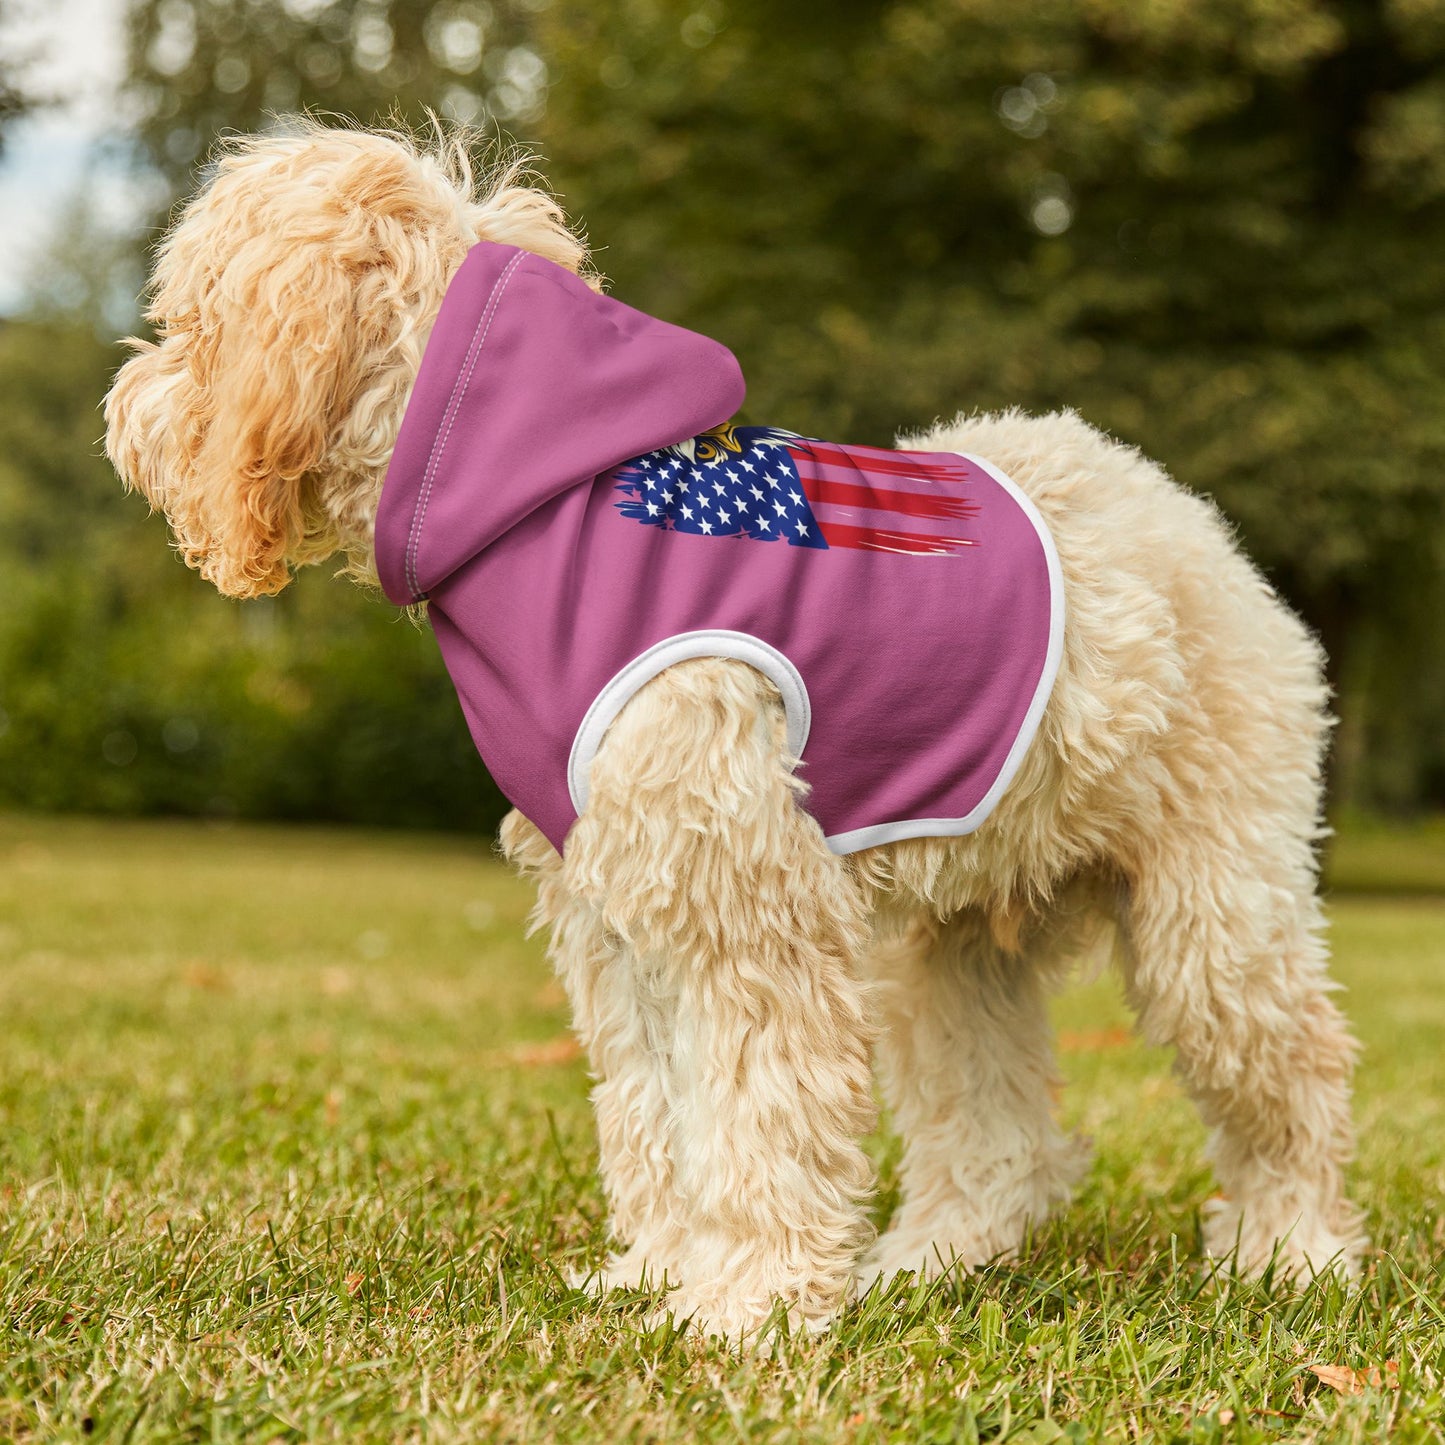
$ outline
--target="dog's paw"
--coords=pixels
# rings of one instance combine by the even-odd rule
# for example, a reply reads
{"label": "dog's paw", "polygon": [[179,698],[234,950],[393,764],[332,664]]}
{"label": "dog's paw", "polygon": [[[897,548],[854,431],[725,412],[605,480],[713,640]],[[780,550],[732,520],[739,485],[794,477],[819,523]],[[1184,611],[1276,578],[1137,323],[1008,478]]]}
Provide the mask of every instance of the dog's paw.
{"label": "dog's paw", "polygon": [[932,1280],[952,1272],[969,1273],[996,1259],[1011,1257],[1012,1248],[1002,1247],[989,1253],[974,1239],[954,1239],[947,1244],[917,1235],[890,1231],[879,1238],[874,1247],[859,1264],[855,1277],[858,1294],[863,1295],[875,1287],[885,1291],[894,1280],[902,1276],[912,1276]]}
{"label": "dog's paw", "polygon": [[611,1255],[600,1265],[590,1270],[576,1269],[569,1274],[569,1284],[599,1298],[614,1290],[647,1291],[668,1288],[669,1272],[666,1266],[656,1263],[645,1248],[634,1246],[621,1254]]}
{"label": "dog's paw", "polygon": [[943,1217],[911,1223],[904,1219],[880,1236],[860,1265],[856,1275],[860,1294],[877,1283],[885,1286],[898,1275],[911,1274],[931,1281],[947,1274],[973,1272],[993,1263],[1013,1261],[1030,1224],[1027,1213],[999,1211],[994,1218],[983,1218],[955,1209]]}
{"label": "dog's paw", "polygon": [[1232,1200],[1218,1198],[1207,1201],[1203,1211],[1203,1242],[1206,1255],[1231,1266],[1241,1277],[1258,1278],[1272,1268],[1275,1279],[1304,1282],[1318,1275],[1331,1274],[1345,1280],[1356,1279],[1367,1240],[1354,1207],[1342,1204],[1329,1219],[1316,1213],[1263,1208],[1243,1210]]}
{"label": "dog's paw", "polygon": [[1058,1134],[1041,1143],[1032,1155],[975,1161],[966,1187],[953,1180],[914,1179],[920,1194],[931,1201],[927,1208],[907,1203],[864,1258],[856,1274],[860,1294],[906,1273],[933,1280],[947,1274],[972,1272],[992,1263],[1013,1261],[1030,1225],[1045,1219],[1069,1199],[1078,1180],[1087,1172],[1092,1152],[1092,1142],[1085,1136]]}
{"label": "dog's paw", "polygon": [[823,1334],[832,1326],[836,1311],[805,1312],[796,1305],[786,1306],[778,1299],[739,1299],[719,1290],[692,1290],[680,1288],[668,1293],[664,1304],[647,1317],[648,1327],[668,1326],[685,1329],[733,1348],[744,1348],[764,1356],[771,1355],[785,1332],[790,1339]]}

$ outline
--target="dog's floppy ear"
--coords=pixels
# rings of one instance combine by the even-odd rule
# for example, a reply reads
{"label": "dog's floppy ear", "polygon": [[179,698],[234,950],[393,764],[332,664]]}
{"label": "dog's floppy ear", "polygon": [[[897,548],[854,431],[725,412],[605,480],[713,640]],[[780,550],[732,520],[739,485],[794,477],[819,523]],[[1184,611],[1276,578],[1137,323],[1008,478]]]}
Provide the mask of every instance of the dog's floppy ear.
{"label": "dog's floppy ear", "polygon": [[345,261],[322,243],[256,237],[221,268],[187,237],[162,251],[152,315],[160,327],[159,343],[131,342],[137,351],[118,374],[106,403],[107,449],[122,478],[166,513],[183,559],[226,595],[245,598],[277,592],[290,580],[289,560],[304,560],[308,531],[307,478],[322,462],[341,407],[349,400],[358,359],[355,278],[347,276]]}
{"label": "dog's floppy ear", "polygon": [[402,392],[414,370],[407,353],[420,348],[416,319],[465,251],[455,194],[424,174],[415,156],[391,140],[312,127],[295,137],[256,137],[231,143],[211,183],[192,201],[158,252],[149,316],[158,329],[158,344],[136,343],[138,353],[122,368],[107,402],[107,446],[121,476],[166,513],[183,559],[228,596],[250,597],[277,592],[289,582],[292,566],[332,555],[342,543],[323,506],[322,491],[344,484],[344,475],[382,469],[391,441]]}
{"label": "dog's floppy ear", "polygon": [[123,479],[166,513],[182,557],[225,594],[245,598],[281,590],[294,567],[345,551],[355,576],[370,577],[371,520],[404,407],[447,284],[478,236],[508,241],[579,270],[587,255],[550,196],[524,185],[525,162],[516,160],[478,192],[463,139],[439,133],[436,153],[423,153],[408,137],[330,128],[303,119],[286,131],[224,142],[211,181],[187,206],[158,252],[148,318],[157,326],[157,343],[138,342],[107,398],[107,449]]}
{"label": "dog's floppy ear", "polygon": [[291,579],[287,559],[297,559],[307,532],[305,479],[321,465],[342,404],[349,400],[358,352],[355,287],[339,259],[324,246],[302,242],[251,265],[232,263],[221,283],[205,298],[188,351],[188,368],[201,396],[212,399],[213,410],[189,460],[197,495],[204,503],[191,536],[175,528],[186,561],[227,595],[245,597],[277,592]]}

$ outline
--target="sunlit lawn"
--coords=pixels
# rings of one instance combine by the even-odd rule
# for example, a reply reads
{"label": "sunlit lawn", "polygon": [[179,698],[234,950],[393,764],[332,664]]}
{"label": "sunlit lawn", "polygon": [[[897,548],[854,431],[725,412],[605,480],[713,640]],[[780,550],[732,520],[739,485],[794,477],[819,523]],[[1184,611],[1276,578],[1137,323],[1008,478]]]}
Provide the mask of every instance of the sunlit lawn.
{"label": "sunlit lawn", "polygon": [[[1213,1186],[1199,1159],[1203,1134],[1158,1055],[1125,1039],[1126,1014],[1108,982],[1072,992],[1059,1006],[1068,1117],[1096,1139],[1097,1161],[1077,1203],[1035,1239],[1021,1263],[954,1284],[869,1298],[822,1340],[788,1343],[761,1361],[643,1327],[640,1296],[598,1304],[565,1283],[568,1270],[600,1253],[602,1216],[583,1068],[566,1045],[566,1005],[522,925],[530,898],[477,841],[313,831],[0,818],[0,1439],[841,1440],[1286,1439],[1445,1440],[1445,1315],[1438,1262],[1445,1253],[1445,900],[1338,897],[1332,907],[1339,973],[1365,1049],[1358,1084],[1361,1147],[1355,1186],[1377,1243],[1362,1290],[1275,1291],[1213,1282],[1197,1258],[1198,1206]],[[1390,872],[1388,842],[1342,853],[1336,884]],[[1379,1371],[1380,1386],[1346,1397],[1320,1382],[1312,1365]],[[880,1142],[886,1200],[893,1154]]]}

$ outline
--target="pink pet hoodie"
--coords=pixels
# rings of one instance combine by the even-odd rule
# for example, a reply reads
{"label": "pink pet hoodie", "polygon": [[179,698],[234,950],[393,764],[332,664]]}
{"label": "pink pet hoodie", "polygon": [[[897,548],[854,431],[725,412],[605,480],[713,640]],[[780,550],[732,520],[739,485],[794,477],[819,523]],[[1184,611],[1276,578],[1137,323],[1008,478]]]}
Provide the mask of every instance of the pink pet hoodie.
{"label": "pink pet hoodie", "polygon": [[980,457],[839,446],[768,428],[726,426],[745,397],[739,365],[724,346],[598,295],[565,269],[511,246],[478,243],[453,279],[425,353],[380,500],[375,555],[385,593],[400,606],[427,598],[430,619],[481,757],[506,796],[559,848],[586,801],[590,765],[611,722],[634,693],[666,666],[693,657],[729,657],[751,664],[775,683],[785,704],[789,744],[811,789],[805,804],[839,854],[906,837],[964,834],[980,826],[1014,775],[1037,728],[1059,665],[1064,613],[1057,557],[1039,513],[1006,476]]}

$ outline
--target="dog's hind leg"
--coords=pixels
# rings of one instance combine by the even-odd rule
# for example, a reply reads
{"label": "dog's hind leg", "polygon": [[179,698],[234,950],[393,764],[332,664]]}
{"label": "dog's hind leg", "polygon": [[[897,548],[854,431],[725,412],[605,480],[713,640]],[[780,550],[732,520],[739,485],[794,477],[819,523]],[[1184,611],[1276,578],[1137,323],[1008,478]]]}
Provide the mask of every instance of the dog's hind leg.
{"label": "dog's hind leg", "polygon": [[1239,1269],[1257,1275],[1276,1252],[1281,1272],[1353,1271],[1364,1243],[1357,1214],[1344,1195],[1343,1172],[1353,1148],[1349,1087],[1356,1048],[1331,997],[1314,853],[1327,722],[1318,648],[1235,559],[1224,558],[1203,576],[1180,575],[1175,638],[1187,686],[1174,700],[1169,734],[1112,780],[1113,800],[1101,794],[1093,815],[1117,828],[1114,861],[1126,885],[1125,982],[1146,1039],[1175,1046],[1178,1070],[1212,1132],[1211,1155],[1225,1198],[1206,1221],[1205,1245],[1216,1256],[1235,1252]]}
{"label": "dog's hind leg", "polygon": [[1351,1153],[1350,1080],[1355,1047],[1331,996],[1308,842],[1258,830],[1261,819],[1244,820],[1212,838],[1203,824],[1188,825],[1174,845],[1157,844],[1143,853],[1130,892],[1125,979],[1144,1034],[1153,1044],[1173,1043],[1179,1071],[1212,1131],[1211,1156],[1225,1196],[1206,1220],[1205,1243],[1211,1254],[1235,1257],[1242,1272],[1259,1274],[1276,1254],[1281,1272],[1354,1271],[1364,1241],[1357,1214],[1344,1196],[1343,1169]]}
{"label": "dog's hind leg", "polygon": [[567,886],[626,948],[630,971],[610,975],[625,996],[597,1006],[633,1017],[646,997],[649,1068],[666,1106],[632,1111],[641,1132],[634,1151],[658,1162],[652,1177],[666,1195],[671,1313],[707,1332],[738,1340],[759,1330],[780,1300],[796,1325],[821,1327],[849,1295],[856,1256],[869,1238],[864,1202],[873,1181],[860,1141],[874,1122],[864,990],[854,967],[866,935],[862,894],[847,866],[828,851],[816,823],[799,808],[777,695],[759,673],[742,663],[702,659],[670,668],[637,694],[614,723],[591,769],[589,803],[566,843]]}
{"label": "dog's hind leg", "polygon": [[981,912],[968,911],[946,922],[916,922],[900,939],[879,944],[872,957],[884,1025],[877,1048],[885,1096],[904,1144],[900,1208],[862,1268],[860,1284],[911,1270],[933,1275],[955,1266],[971,1268],[1015,1252],[1030,1221],[1038,1221],[1066,1199],[1087,1162],[1087,1146],[1061,1133],[1052,1114],[1054,1067],[1046,994],[1057,965],[1044,951],[1001,949]]}

